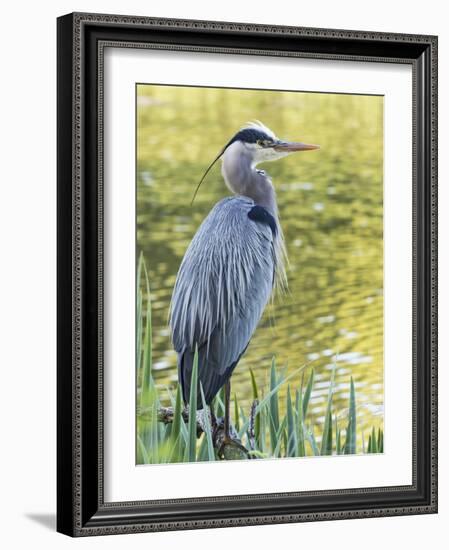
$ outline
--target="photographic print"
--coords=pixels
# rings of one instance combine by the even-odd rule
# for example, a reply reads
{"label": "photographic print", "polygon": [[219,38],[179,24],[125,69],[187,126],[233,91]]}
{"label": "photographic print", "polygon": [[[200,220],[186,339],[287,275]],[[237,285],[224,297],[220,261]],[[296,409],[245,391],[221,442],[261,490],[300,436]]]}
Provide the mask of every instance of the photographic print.
{"label": "photographic print", "polygon": [[136,387],[137,405],[136,464],[300,457],[383,452],[384,389],[383,340],[383,96],[157,85],[143,83],[136,85],[137,195],[136,245],[137,269],[136,294]]}

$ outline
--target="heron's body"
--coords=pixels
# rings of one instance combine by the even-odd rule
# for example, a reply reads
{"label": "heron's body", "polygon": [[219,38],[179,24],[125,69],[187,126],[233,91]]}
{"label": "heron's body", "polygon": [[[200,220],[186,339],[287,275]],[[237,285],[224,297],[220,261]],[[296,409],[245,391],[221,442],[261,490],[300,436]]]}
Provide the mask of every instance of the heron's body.
{"label": "heron's body", "polygon": [[[178,355],[178,373],[185,403],[189,402],[190,386],[195,350],[198,349],[198,377],[208,405],[224,384],[226,389],[225,432],[229,426],[229,378],[247,347],[272,293],[275,280],[285,281],[283,236],[279,221],[275,190],[271,180],[264,171],[255,169],[258,163],[283,157],[294,151],[318,148],[304,143],[291,143],[280,140],[264,125],[257,123],[241,129],[227,144],[217,158],[222,158],[222,174],[226,184],[234,196],[223,199],[215,205],[198,230],[189,246],[181,263],[172,297],[170,324],[174,347]],[[198,390],[198,407],[202,408],[202,396]]]}
{"label": "heron's body", "polygon": [[[272,291],[276,267],[281,262],[280,231],[277,220],[264,208],[256,205],[253,199],[242,196],[226,198],[217,203],[200,227],[187,250],[179,271],[173,295],[172,321],[173,343],[178,355],[178,370],[184,398],[188,402],[191,374],[195,349],[198,345],[198,375],[208,404],[231,375],[241,356],[245,350],[266,306]],[[202,409],[201,397],[198,404]]]}

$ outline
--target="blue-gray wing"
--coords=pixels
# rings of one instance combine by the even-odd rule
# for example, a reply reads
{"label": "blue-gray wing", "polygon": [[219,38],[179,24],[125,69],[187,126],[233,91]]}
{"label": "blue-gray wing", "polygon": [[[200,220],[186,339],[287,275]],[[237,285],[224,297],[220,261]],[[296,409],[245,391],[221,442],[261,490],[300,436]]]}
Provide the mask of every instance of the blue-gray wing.
{"label": "blue-gray wing", "polygon": [[178,354],[178,372],[185,402],[189,400],[190,382],[195,347],[198,346],[198,375],[208,404],[229,377],[249,343],[272,292],[276,260],[275,246],[276,232],[261,216],[251,216],[255,202],[245,197],[232,197],[220,201],[213,209],[198,230],[187,250],[179,270],[172,298],[170,322],[174,347]]}

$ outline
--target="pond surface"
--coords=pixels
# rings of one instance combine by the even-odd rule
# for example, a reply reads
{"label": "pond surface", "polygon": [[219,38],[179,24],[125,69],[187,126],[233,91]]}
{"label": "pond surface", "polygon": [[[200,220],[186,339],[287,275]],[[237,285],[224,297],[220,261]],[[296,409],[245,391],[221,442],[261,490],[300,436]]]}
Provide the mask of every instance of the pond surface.
{"label": "pond surface", "polygon": [[[310,407],[317,423],[323,422],[330,371],[337,353],[335,408],[342,419],[347,417],[350,376],[355,380],[359,426],[366,431],[372,426],[382,426],[383,420],[383,98],[374,96],[240,90],[140,85],[137,92],[138,142],[137,171],[137,252],[143,251],[148,266],[152,297],[153,371],[158,386],[172,385],[177,379],[176,356],[171,345],[167,323],[169,303],[177,271],[188,244],[202,221],[216,202],[229,193],[222,180],[219,162],[210,172],[191,207],[193,192],[204,171],[230,137],[249,120],[259,119],[280,137],[320,144],[320,151],[300,153],[262,166],[271,176],[277,192],[280,215],[289,257],[287,294],[277,298],[267,308],[246,352],[233,374],[233,388],[245,410],[249,410],[251,395],[250,366],[259,384],[265,387],[273,355],[279,368],[285,367],[288,373],[307,363],[315,368],[316,382]],[[290,383],[299,386],[299,376]]]}

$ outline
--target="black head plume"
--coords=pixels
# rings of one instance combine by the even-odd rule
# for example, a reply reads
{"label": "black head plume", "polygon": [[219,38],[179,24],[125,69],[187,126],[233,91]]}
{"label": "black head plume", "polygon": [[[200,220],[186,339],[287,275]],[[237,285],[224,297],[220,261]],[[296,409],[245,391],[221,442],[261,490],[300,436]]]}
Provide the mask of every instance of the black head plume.
{"label": "black head plume", "polygon": [[260,123],[256,121],[255,123],[250,123],[249,126],[240,129],[229,141],[223,148],[213,161],[207,168],[197,186],[191,201],[192,206],[200,187],[207,175],[214,165],[221,157],[229,146],[237,141],[241,141],[245,143],[256,143],[259,141],[270,141],[274,138],[266,132],[270,130],[265,131],[265,127]]}
{"label": "black head plume", "polygon": [[197,186],[194,193],[191,202],[192,206],[195,199],[201,185],[207,175],[214,165],[221,157],[224,153],[226,149],[229,144],[228,143],[221,151],[207,168]]}

